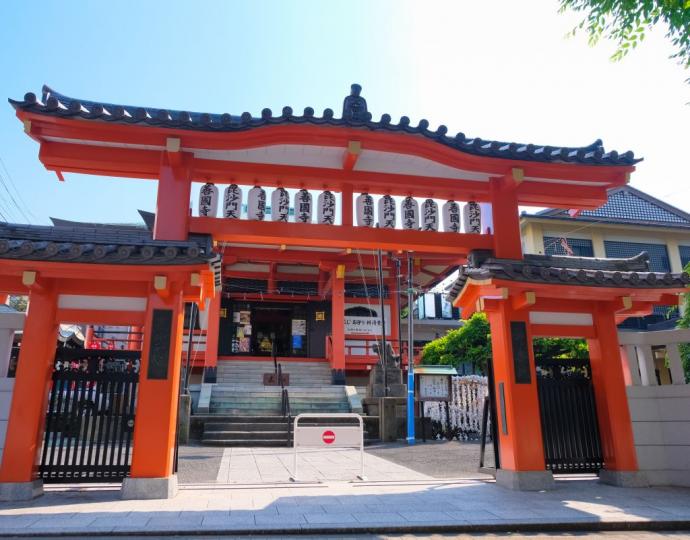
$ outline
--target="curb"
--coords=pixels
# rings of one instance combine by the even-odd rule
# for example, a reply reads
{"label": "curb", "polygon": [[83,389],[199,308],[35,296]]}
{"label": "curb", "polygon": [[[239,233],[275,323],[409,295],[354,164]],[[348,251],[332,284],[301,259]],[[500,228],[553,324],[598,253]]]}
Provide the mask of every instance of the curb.
{"label": "curb", "polygon": [[84,536],[104,538],[110,537],[155,536],[178,536],[182,535],[199,537],[240,535],[244,536],[311,535],[374,534],[395,534],[488,533],[526,533],[549,532],[561,533],[576,532],[649,531],[690,531],[690,520],[669,520],[640,522],[618,521],[603,522],[597,521],[565,522],[530,522],[475,524],[423,525],[398,525],[331,527],[311,527],[307,525],[293,528],[267,528],[263,527],[224,529],[220,528],[204,530],[194,529],[189,530],[168,528],[160,530],[94,531],[82,530],[51,532],[22,530],[0,532],[0,538]]}

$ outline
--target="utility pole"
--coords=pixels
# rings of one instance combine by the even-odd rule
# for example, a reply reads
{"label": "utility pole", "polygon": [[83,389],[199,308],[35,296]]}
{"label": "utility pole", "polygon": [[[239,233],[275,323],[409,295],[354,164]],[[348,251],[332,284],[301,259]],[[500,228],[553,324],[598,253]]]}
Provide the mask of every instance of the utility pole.
{"label": "utility pole", "polygon": [[407,389],[407,441],[409,445],[415,445],[414,394],[414,320],[413,297],[414,292],[413,285],[413,260],[412,255],[409,251],[407,254],[408,260],[407,298],[408,310],[408,366]]}

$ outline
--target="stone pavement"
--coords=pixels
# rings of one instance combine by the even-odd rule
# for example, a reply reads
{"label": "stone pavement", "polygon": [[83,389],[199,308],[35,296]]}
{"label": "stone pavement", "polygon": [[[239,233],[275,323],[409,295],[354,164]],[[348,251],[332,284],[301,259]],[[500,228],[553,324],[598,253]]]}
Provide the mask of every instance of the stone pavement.
{"label": "stone pavement", "polygon": [[[287,448],[225,448],[221,459],[216,481],[222,483],[258,484],[259,483],[288,482],[292,476],[294,453],[294,449]],[[300,449],[298,455],[298,480],[303,481],[355,480],[361,470],[360,450],[353,449]],[[386,481],[429,480],[433,478],[380,457],[365,453],[364,458],[365,475],[368,481]]]}
{"label": "stone pavement", "polygon": [[0,536],[66,534],[93,536],[99,534],[228,534],[257,533],[288,534],[304,533],[425,532],[522,531],[573,528],[614,527],[619,529],[671,527],[690,529],[690,490],[677,488],[619,488],[600,484],[594,480],[559,480],[554,490],[547,492],[515,492],[501,488],[490,482],[473,480],[439,481],[418,480],[403,482],[383,482],[303,484],[280,483],[258,486],[208,484],[182,487],[178,496],[171,500],[123,501],[113,486],[70,488],[48,487],[46,495],[31,502],[0,504]]}

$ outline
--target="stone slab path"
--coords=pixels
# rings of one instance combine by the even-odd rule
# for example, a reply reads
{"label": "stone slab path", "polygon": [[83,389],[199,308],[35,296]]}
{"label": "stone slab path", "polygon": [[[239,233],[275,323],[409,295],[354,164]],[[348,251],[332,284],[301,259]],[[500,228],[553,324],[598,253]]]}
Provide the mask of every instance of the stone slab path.
{"label": "stone slab path", "polygon": [[[225,448],[221,459],[216,481],[220,483],[241,484],[250,484],[288,482],[292,476],[294,455],[294,450],[290,448]],[[361,471],[361,461],[360,452],[355,449],[300,449],[297,457],[298,481],[317,482],[340,480],[345,481],[355,480]],[[364,473],[367,480],[374,481],[432,480],[432,477],[379,457],[365,453],[364,458]]]}
{"label": "stone slab path", "polygon": [[93,536],[100,534],[231,534],[254,533],[293,534],[301,532],[321,533],[402,532],[471,532],[481,530],[543,530],[550,527],[573,528],[609,526],[618,528],[667,526],[690,529],[690,489],[672,488],[619,488],[603,485],[594,480],[558,481],[555,490],[547,492],[514,492],[484,481],[418,481],[388,482],[301,484],[276,483],[258,486],[206,484],[182,487],[178,496],[171,500],[123,501],[114,486],[49,487],[45,495],[31,502],[0,504],[0,536],[66,534]]}

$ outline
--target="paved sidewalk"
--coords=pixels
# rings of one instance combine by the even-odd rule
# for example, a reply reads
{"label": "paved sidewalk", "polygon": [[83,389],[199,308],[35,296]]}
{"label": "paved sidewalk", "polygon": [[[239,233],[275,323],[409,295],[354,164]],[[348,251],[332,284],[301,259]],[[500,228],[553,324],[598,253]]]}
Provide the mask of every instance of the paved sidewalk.
{"label": "paved sidewalk", "polygon": [[271,533],[293,534],[301,532],[412,532],[498,530],[528,530],[571,527],[581,528],[606,526],[618,528],[671,526],[690,529],[690,490],[671,488],[632,489],[600,485],[595,480],[559,481],[554,491],[533,493],[508,491],[489,482],[465,480],[447,481],[428,481],[375,483],[279,484],[256,486],[224,486],[212,484],[183,487],[177,497],[170,500],[122,501],[114,487],[49,488],[44,496],[31,502],[19,504],[0,503],[0,535],[69,534],[91,536],[98,534],[190,534]]}
{"label": "paved sidewalk", "polygon": [[[293,448],[225,448],[222,457],[216,480],[220,483],[256,484],[270,482],[288,482],[292,476],[294,453]],[[300,481],[331,481],[335,480],[348,481],[356,479],[361,470],[361,459],[359,449],[300,449],[298,455],[298,472]],[[379,457],[365,453],[364,458],[366,479],[372,481],[384,481],[431,480],[432,477]]]}

